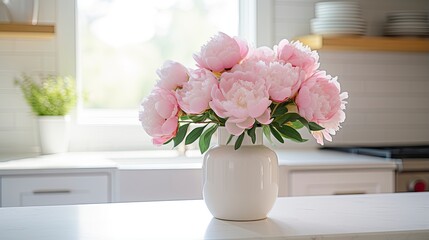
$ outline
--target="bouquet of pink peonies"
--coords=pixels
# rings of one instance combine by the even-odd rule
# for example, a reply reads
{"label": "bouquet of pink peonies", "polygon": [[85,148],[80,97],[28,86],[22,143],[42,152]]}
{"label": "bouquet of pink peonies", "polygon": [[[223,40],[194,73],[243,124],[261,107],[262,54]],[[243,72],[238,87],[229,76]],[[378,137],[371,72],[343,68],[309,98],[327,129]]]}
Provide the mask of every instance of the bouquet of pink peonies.
{"label": "bouquet of pink peonies", "polygon": [[[185,144],[191,144],[199,138],[200,151],[204,153],[209,147],[211,138],[219,126],[224,126],[231,135],[230,139],[237,137],[234,145],[235,149],[239,148],[246,133],[255,141],[255,127],[262,127],[266,137],[271,141],[271,135],[281,143],[288,139],[299,142],[306,141],[297,130],[304,127],[308,129],[320,145],[324,139],[330,141],[345,119],[345,100],[349,95],[345,92],[341,93],[337,79],[319,70],[319,57],[316,51],[312,51],[301,43],[283,40],[272,49],[267,47],[250,48],[246,42],[238,38],[219,32],[194,56],[198,69],[189,69],[177,62],[167,60],[157,72],[160,78],[150,95],[142,102],[139,117],[144,130],[153,138],[153,143],[159,145],[173,141],[175,147],[185,140]],[[187,133],[191,123],[204,124]]]}

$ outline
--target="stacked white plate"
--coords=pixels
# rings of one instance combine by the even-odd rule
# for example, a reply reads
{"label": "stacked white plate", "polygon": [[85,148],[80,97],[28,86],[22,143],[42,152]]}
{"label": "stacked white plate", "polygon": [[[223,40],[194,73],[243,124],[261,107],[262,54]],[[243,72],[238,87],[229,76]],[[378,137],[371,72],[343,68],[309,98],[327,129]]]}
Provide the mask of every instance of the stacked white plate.
{"label": "stacked white plate", "polygon": [[428,13],[424,12],[412,11],[406,11],[408,12],[402,11],[404,12],[393,12],[387,14],[387,20],[384,29],[385,35],[390,36],[429,36],[429,30]]}
{"label": "stacked white plate", "polygon": [[364,20],[362,17],[362,11],[359,3],[350,1],[333,1],[331,2],[319,2],[315,4],[315,12],[316,18],[311,20],[311,30],[313,34],[330,35],[364,35],[366,31],[366,25]]}

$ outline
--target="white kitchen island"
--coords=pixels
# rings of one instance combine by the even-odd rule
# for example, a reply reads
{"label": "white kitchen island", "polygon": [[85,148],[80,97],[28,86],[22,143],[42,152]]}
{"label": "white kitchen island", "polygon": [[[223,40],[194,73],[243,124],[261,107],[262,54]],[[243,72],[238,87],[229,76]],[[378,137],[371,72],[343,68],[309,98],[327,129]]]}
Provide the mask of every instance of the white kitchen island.
{"label": "white kitchen island", "polygon": [[374,239],[378,240],[385,239],[393,240],[400,239],[429,239],[429,192],[423,193],[403,193],[336,196],[299,197],[279,198],[267,219],[253,222],[236,222],[213,219],[202,200],[102,204],[63,206],[0,208],[0,240],[25,240],[29,239],[58,240],[78,239],[82,240],[137,239],[309,239],[313,240],[340,239]]}

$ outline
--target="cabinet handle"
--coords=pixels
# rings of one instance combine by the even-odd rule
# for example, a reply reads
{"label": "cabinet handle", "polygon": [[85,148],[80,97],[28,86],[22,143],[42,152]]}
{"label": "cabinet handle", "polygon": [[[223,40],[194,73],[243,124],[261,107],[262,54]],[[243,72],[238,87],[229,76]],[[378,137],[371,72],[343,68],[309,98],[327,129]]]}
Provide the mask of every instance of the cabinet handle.
{"label": "cabinet handle", "polygon": [[54,189],[50,190],[37,190],[33,191],[33,194],[37,195],[38,194],[67,194],[71,193],[71,190],[63,189]]}
{"label": "cabinet handle", "polygon": [[355,194],[353,195],[358,194],[366,194],[366,192],[362,191],[341,191],[337,192],[334,192],[333,195],[348,195]]}

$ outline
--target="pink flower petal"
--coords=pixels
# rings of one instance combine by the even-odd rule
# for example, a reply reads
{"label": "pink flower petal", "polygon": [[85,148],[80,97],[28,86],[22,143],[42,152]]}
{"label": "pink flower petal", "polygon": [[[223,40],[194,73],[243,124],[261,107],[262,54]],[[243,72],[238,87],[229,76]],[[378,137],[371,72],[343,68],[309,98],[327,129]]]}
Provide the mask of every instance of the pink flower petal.
{"label": "pink flower petal", "polygon": [[301,88],[295,100],[298,109],[298,113],[307,120],[318,124],[324,127],[325,129],[321,131],[311,132],[319,144],[323,144],[323,138],[329,141],[333,141],[331,135],[334,135],[336,131],[338,131],[341,123],[345,120],[345,115],[344,111],[346,102],[347,93],[340,93],[340,86],[336,79],[328,75],[324,72],[316,72],[302,84]]}
{"label": "pink flower petal", "polygon": [[248,129],[252,128],[253,124],[255,123],[255,119],[250,117],[245,120],[237,123],[237,125],[239,128]]}
{"label": "pink flower petal", "polygon": [[274,119],[270,119],[270,109],[266,109],[266,110],[262,115],[255,119],[260,123],[266,125],[271,123],[273,120]]}
{"label": "pink flower petal", "polygon": [[248,50],[247,43],[241,40],[235,39],[222,32],[220,32],[212,38],[207,44],[201,47],[200,53],[194,54],[194,58],[200,68],[203,68],[217,72],[221,72],[232,67],[243,59],[247,53]]}
{"label": "pink flower petal", "polygon": [[261,99],[258,101],[253,102],[248,105],[248,112],[250,117],[256,118],[260,116],[265,112],[267,108],[271,103],[266,97],[265,99]]}
{"label": "pink flower petal", "polygon": [[162,132],[166,135],[174,134],[175,135],[176,130],[177,132],[178,123],[178,119],[177,117],[173,117],[168,119],[167,119],[163,125],[162,126]]}
{"label": "pink flower petal", "polygon": [[244,131],[244,129],[239,127],[238,127],[236,123],[232,123],[227,120],[225,124],[225,126],[227,130],[229,133],[234,135],[237,136],[241,135]]}
{"label": "pink flower petal", "polygon": [[166,119],[170,117],[171,117],[172,114],[174,109],[174,106],[170,104],[170,102],[165,100],[161,100],[155,104],[155,108],[158,113],[162,118]]}

